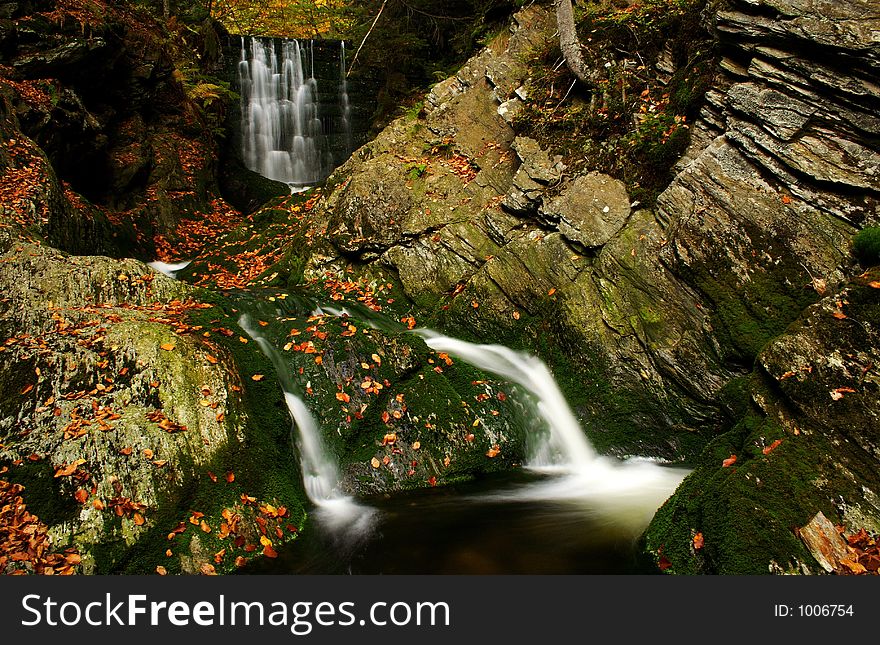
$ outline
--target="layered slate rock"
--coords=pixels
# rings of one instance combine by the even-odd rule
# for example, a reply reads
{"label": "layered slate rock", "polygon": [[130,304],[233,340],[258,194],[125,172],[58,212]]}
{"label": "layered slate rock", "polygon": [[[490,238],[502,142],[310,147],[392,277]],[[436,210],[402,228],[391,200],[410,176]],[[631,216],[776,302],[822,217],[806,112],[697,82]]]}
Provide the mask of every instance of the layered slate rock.
{"label": "layered slate rock", "polygon": [[[804,527],[818,511],[852,532],[880,527],[879,480],[877,476],[877,308],[876,269],[864,274],[850,256],[850,238],[859,228],[878,224],[878,71],[880,11],[874,3],[768,0],[732,3],[716,17],[723,54],[720,76],[694,129],[694,143],[680,164],[681,172],[657,202],[669,242],[662,255],[664,263],[699,291],[713,312],[712,323],[727,361],[756,369],[748,381],[732,381],[723,392],[733,428],[708,446],[702,464],[657,515],[648,532],[648,545],[657,559],[661,543],[674,572],[750,573],[784,571],[822,572],[791,527]],[[706,546],[698,553],[689,540],[702,531]],[[720,464],[733,453],[739,457],[734,467],[724,469]]]}

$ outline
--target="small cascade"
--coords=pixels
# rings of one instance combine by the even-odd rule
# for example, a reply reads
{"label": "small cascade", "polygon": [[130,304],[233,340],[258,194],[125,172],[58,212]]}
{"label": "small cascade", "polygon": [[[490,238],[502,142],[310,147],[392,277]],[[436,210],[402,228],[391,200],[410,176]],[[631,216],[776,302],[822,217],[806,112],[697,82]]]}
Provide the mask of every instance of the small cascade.
{"label": "small cascade", "polygon": [[158,261],[149,262],[148,265],[168,277],[175,278],[177,273],[187,267],[191,261],[187,261],[176,263],[168,263],[156,260]]}
{"label": "small cascade", "polygon": [[541,443],[530,459],[530,465],[539,468],[561,464],[577,470],[588,468],[598,457],[589,443],[548,368],[540,359],[499,345],[486,345],[476,344],[445,336],[426,330],[420,330],[420,334],[432,349],[454,355],[479,368],[515,382],[535,396],[538,411],[551,431],[546,441]]}
{"label": "small cascade", "polygon": [[519,502],[530,500],[564,500],[589,506],[590,511],[636,533],[644,528],[663,501],[669,497],[689,471],[678,468],[668,468],[647,459],[636,458],[623,461],[597,455],[573,414],[547,366],[539,359],[499,345],[486,345],[471,343],[423,329],[416,331],[432,349],[450,354],[478,368],[510,380],[525,388],[535,399],[538,412],[549,428],[549,435],[534,448],[526,466],[534,470],[555,475],[545,480],[508,490],[496,492],[473,501]]}
{"label": "small cascade", "polygon": [[333,167],[333,155],[329,148],[328,133],[324,129],[319,113],[318,85],[314,75],[314,43],[294,40],[283,41],[277,53],[275,40],[252,37],[248,39],[242,38],[241,57],[238,68],[241,97],[241,109],[242,157],[246,167],[271,179],[297,186],[313,185],[328,176]]}
{"label": "small cascade", "polygon": [[318,520],[333,532],[338,532],[349,538],[359,538],[366,534],[373,522],[374,510],[357,504],[351,497],[337,491],[340,478],[336,458],[324,443],[317,423],[302,399],[290,375],[290,369],[279,352],[257,330],[248,316],[244,314],[238,321],[243,330],[258,344],[261,350],[271,361],[277,372],[286,404],[296,431],[296,444],[299,450],[303,482],[307,496],[319,509]]}

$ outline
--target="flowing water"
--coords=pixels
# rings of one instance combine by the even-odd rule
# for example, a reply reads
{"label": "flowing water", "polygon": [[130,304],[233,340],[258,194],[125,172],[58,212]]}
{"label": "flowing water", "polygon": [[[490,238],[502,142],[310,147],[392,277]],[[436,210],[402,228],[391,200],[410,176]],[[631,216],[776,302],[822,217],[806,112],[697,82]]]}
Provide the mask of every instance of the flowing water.
{"label": "flowing water", "polygon": [[317,518],[319,527],[337,538],[350,542],[368,533],[375,511],[358,503],[352,498],[338,492],[339,472],[335,457],[325,446],[319,427],[303,401],[300,391],[291,378],[289,369],[280,353],[257,331],[248,315],[243,315],[238,321],[243,330],[258,344],[262,351],[272,362],[277,372],[295,433],[295,442],[300,458],[300,465],[304,487],[309,500],[318,508]]}
{"label": "flowing water", "polygon": [[[405,493],[358,502],[338,492],[339,470],[331,454],[324,446],[319,429],[293,383],[284,360],[244,316],[239,323],[275,364],[296,430],[306,492],[317,508],[317,527],[283,551],[280,560],[255,564],[252,571],[312,573],[608,573],[629,571],[634,569],[635,541],[654,513],[687,474],[684,470],[662,466],[645,459],[618,460],[597,455],[567,404],[550,371],[540,359],[502,346],[470,343],[428,330],[415,330],[430,347],[522,386],[532,397],[544,427],[535,428],[536,441],[524,471],[457,486]],[[348,315],[349,311],[320,306],[313,314]],[[373,326],[382,327],[392,323],[371,319]]]}
{"label": "flowing water", "polygon": [[[294,187],[312,186],[327,177],[335,165],[331,137],[340,136],[344,139],[345,157],[351,150],[351,116],[345,72],[344,43],[340,52],[341,79],[337,88],[340,115],[336,120],[330,115],[322,115],[318,81],[315,76],[315,43],[311,41],[288,40],[277,42],[272,39],[242,37],[241,56],[238,68],[241,109],[242,158],[246,167],[271,179],[287,183]],[[339,132],[334,132],[334,123],[338,123]]]}

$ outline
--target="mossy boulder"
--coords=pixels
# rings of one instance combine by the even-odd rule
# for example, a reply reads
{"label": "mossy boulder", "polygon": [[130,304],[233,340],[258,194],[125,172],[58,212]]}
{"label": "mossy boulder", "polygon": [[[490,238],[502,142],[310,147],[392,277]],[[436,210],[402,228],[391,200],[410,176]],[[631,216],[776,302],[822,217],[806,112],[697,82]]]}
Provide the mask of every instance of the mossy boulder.
{"label": "mossy boulder", "polygon": [[[281,525],[282,543],[295,537],[305,518],[304,497],[287,438],[290,426],[283,407],[265,409],[237,372],[245,358],[224,347],[226,316],[215,304],[200,302],[192,288],[170,280],[133,260],[119,261],[98,257],[72,257],[40,245],[21,243],[4,251],[1,278],[4,295],[0,329],[5,340],[0,358],[0,461],[10,469],[3,477],[26,486],[22,494],[30,510],[50,525],[49,533],[56,545],[76,548],[83,559],[83,571],[149,573],[161,566],[170,571],[230,571],[238,557],[251,558],[247,545],[259,544],[260,521]],[[190,317],[199,314],[215,324],[191,329]],[[254,348],[248,361],[266,361]]]}

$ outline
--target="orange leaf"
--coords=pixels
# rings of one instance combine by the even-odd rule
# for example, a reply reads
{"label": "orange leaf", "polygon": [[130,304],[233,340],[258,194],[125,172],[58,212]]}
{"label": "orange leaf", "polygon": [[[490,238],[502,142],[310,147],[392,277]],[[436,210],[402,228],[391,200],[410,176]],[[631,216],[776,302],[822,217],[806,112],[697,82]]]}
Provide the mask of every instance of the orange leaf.
{"label": "orange leaf", "polygon": [[500,454],[501,450],[499,445],[495,443],[486,453],[486,457],[493,458]]}
{"label": "orange leaf", "polygon": [[336,395],[337,400],[348,403],[350,401],[350,397],[347,393],[343,392],[337,392]]}
{"label": "orange leaf", "polygon": [[167,571],[165,567],[160,565],[156,566],[156,571],[158,575],[163,576],[167,575]]}
{"label": "orange leaf", "polygon": [[880,289],[880,281],[872,281],[868,283],[869,287],[877,289]]}
{"label": "orange leaf", "polygon": [[737,459],[737,455],[733,454],[728,458],[723,460],[722,465],[722,467],[729,467],[736,463]]}
{"label": "orange leaf", "polygon": [[145,522],[145,520],[143,516],[139,513],[135,513],[133,517],[134,521],[137,526],[142,526]]}
{"label": "orange leaf", "polygon": [[251,377],[253,381],[261,381],[264,379],[264,375],[262,374],[256,374]]}
{"label": "orange leaf", "polygon": [[842,320],[847,318],[847,315],[843,313],[840,311],[836,311],[832,313],[832,316],[837,319]]}
{"label": "orange leaf", "polygon": [[216,364],[219,362],[217,358],[212,355],[208,354],[205,357],[208,362],[212,364]]}
{"label": "orange leaf", "polygon": [[658,562],[658,566],[661,571],[665,571],[673,566],[671,562],[667,559],[665,555],[661,555]]}
{"label": "orange leaf", "polygon": [[228,473],[227,471],[225,478],[228,483],[230,483],[234,482],[235,478],[234,472],[230,471]]}
{"label": "orange leaf", "polygon": [[34,385],[33,384],[29,384],[22,388],[20,392],[21,395],[25,395],[32,391],[34,387]]}
{"label": "orange leaf", "polygon": [[841,559],[840,563],[848,568],[851,573],[855,574],[866,573],[866,568],[862,564],[846,559]]}
{"label": "orange leaf", "polygon": [[791,203],[792,201],[791,197],[787,195],[783,195],[782,198],[782,202],[787,205]]}
{"label": "orange leaf", "polygon": [[703,535],[700,531],[693,536],[693,544],[696,551],[702,548],[704,544],[704,540]]}
{"label": "orange leaf", "polygon": [[380,462],[377,457],[373,457],[370,462],[372,467],[377,470],[380,466]]}
{"label": "orange leaf", "polygon": [[269,558],[277,558],[278,554],[272,546],[268,545],[264,545],[263,551],[263,555]]}
{"label": "orange leaf", "polygon": [[778,439],[768,446],[764,447],[762,451],[764,455],[768,455],[782,443],[782,439]]}
{"label": "orange leaf", "polygon": [[75,499],[81,504],[85,504],[88,499],[89,495],[87,491],[83,489],[78,489],[75,494]]}
{"label": "orange leaf", "polygon": [[175,349],[175,345],[172,343],[165,343],[161,345],[160,344],[160,348],[165,351],[172,351]]}
{"label": "orange leaf", "polygon": [[553,288],[551,288],[548,292],[548,296],[551,296],[555,294],[557,290],[555,287]]}
{"label": "orange leaf", "polygon": [[152,459],[154,455],[154,454],[153,450],[149,449],[144,449],[143,452],[143,456],[147,459]]}
{"label": "orange leaf", "polygon": [[211,528],[204,520],[200,520],[199,526],[202,531],[206,533],[210,533],[211,532]]}

